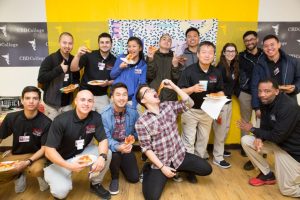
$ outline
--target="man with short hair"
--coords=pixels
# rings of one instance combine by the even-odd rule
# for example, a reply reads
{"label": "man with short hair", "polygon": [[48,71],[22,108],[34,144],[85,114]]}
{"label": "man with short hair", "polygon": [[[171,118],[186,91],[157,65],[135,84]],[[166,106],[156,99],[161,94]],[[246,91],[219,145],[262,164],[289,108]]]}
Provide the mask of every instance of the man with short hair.
{"label": "man with short hair", "polygon": [[197,51],[200,39],[200,34],[198,29],[194,27],[191,27],[187,29],[185,33],[186,39],[187,48],[184,51],[183,56],[186,60],[184,63],[184,68],[185,68],[193,64],[198,62]]}
{"label": "man with short hair", "polygon": [[[223,83],[222,76],[218,69],[212,65],[214,58],[215,52],[215,48],[214,44],[208,41],[204,41],[199,44],[197,52],[198,62],[192,65],[187,68],[182,72],[181,77],[177,85],[192,98],[195,104],[192,108],[183,114],[181,118],[182,126],[182,137],[184,145],[188,152],[196,155],[202,158],[209,158],[206,150],[213,120],[208,114],[201,109],[202,104],[207,94],[212,93],[220,93],[220,95],[224,95],[223,90]],[[189,173],[187,177],[190,182],[195,183],[197,182],[195,175]],[[207,88],[204,88],[204,85],[200,85],[199,81],[207,81]]]}
{"label": "man with short hair", "polygon": [[73,93],[75,89],[64,91],[61,89],[72,84],[79,84],[80,74],[79,72],[70,72],[70,65],[74,55],[70,55],[73,48],[73,36],[67,32],[62,32],[59,37],[59,42],[60,48],[57,52],[53,53],[45,58],[40,67],[38,77],[38,81],[42,86],[44,93],[43,99],[45,107],[45,113],[49,118],[53,120],[56,116],[64,112],[68,111],[72,109]]}
{"label": "man with short hair", "polygon": [[[250,121],[252,114],[252,107],[251,102],[252,98],[251,91],[251,84],[253,68],[257,64],[258,60],[262,57],[263,53],[262,49],[258,48],[258,41],[259,41],[258,37],[257,32],[250,30],[244,33],[243,37],[243,41],[246,48],[244,51],[239,53],[239,74],[240,72],[239,81],[239,93],[238,97],[239,101],[241,118],[246,121]],[[245,163],[244,168],[246,170],[250,170],[254,169],[253,164],[249,161]],[[241,155],[246,157],[246,155],[243,149],[241,149]],[[248,134],[248,133],[241,131],[241,137]]]}
{"label": "man with short hair", "polygon": [[260,100],[261,121],[260,128],[256,128],[249,122],[242,120],[237,123],[241,130],[253,133],[253,135],[246,135],[242,137],[242,146],[249,158],[255,166],[257,166],[261,172],[256,178],[252,178],[249,180],[249,184],[255,186],[275,184],[276,180],[274,175],[266,159],[261,154],[274,153],[275,171],[280,191],[283,195],[295,197],[300,197],[300,109],[297,103],[291,98],[283,92],[280,92],[278,84],[276,80],[269,78],[260,80],[258,87],[258,96]]}
{"label": "man with short hair", "polygon": [[[81,172],[88,164],[77,162],[75,156],[92,155],[96,157],[95,162],[90,167],[90,190],[102,198],[106,199],[110,199],[110,194],[101,184],[105,174],[108,170],[111,158],[111,153],[108,149],[108,143],[102,122],[101,115],[94,111],[92,111],[94,100],[93,94],[87,90],[83,90],[77,93],[75,100],[76,109],[63,113],[55,118],[50,128],[46,144],[45,153],[46,157],[51,161],[50,165],[44,169],[45,175],[45,180],[50,184],[50,192],[55,198],[62,199],[66,197],[72,188],[72,172]],[[94,145],[92,141],[93,137],[99,142],[98,146]]]}
{"label": "man with short hair", "polygon": [[[174,55],[174,51],[171,51],[172,39],[169,34],[164,34],[160,37],[159,44],[159,48],[156,52],[148,51],[147,62],[147,81],[151,87],[155,88],[158,91],[162,80],[167,79],[171,79],[176,85],[180,77],[181,71],[183,60],[178,56]],[[160,93],[160,101],[177,101],[177,93],[172,90],[166,89],[168,88],[163,88]]]}
{"label": "man with short hair", "polygon": [[103,123],[106,134],[109,144],[109,148],[112,152],[112,158],[110,166],[111,176],[112,179],[109,188],[110,193],[114,195],[119,193],[119,173],[120,169],[121,169],[126,179],[127,180],[132,183],[135,183],[139,181],[139,172],[136,158],[134,153],[132,149],[132,144],[125,143],[125,138],[129,136],[134,136],[137,140],[137,134],[134,127],[135,123],[139,116],[137,110],[133,109],[131,105],[127,104],[128,100],[128,90],[125,84],[120,82],[112,86],[111,91],[111,99],[112,103],[104,109],[101,113]]}
{"label": "man with short hair", "polygon": [[[99,113],[100,113],[103,108],[109,104],[109,99],[107,93],[108,86],[112,85],[113,81],[110,77],[110,72],[113,67],[116,60],[116,57],[110,52],[112,47],[112,39],[110,34],[103,32],[98,37],[98,41],[99,49],[97,50],[90,51],[87,47],[83,46],[79,47],[78,51],[73,60],[71,64],[71,71],[78,71],[84,67],[84,70],[80,85],[80,90],[88,90],[92,92],[95,99],[95,103],[93,109]],[[90,81],[100,81],[95,84]]]}
{"label": "man with short hair", "polygon": [[143,169],[143,194],[146,199],[159,199],[161,195],[168,178],[172,178],[176,175],[176,171],[183,171],[192,172],[200,176],[204,176],[208,175],[212,172],[212,168],[208,162],[193,154],[187,152],[178,133],[177,120],[178,114],[185,112],[193,106],[194,102],[188,95],[170,80],[167,79],[163,80],[164,87],[166,87],[173,90],[181,97],[182,101],[166,101],[161,103],[156,91],[145,84],[139,86],[136,97],[138,102],[146,108],[145,112],[137,121],[135,126],[139,139],[142,151],[152,163],[152,165],[146,164]]}
{"label": "man with short hair", "polygon": [[18,193],[24,192],[26,188],[26,179],[25,175],[36,177],[39,183],[40,190],[43,191],[49,188],[48,184],[43,180],[43,170],[46,159],[43,158],[44,154],[44,147],[51,122],[49,118],[42,113],[38,111],[41,98],[41,93],[39,89],[33,86],[28,86],[23,89],[22,94],[21,101],[24,108],[23,110],[7,114],[0,127],[0,142],[11,135],[13,135],[13,139],[12,150],[4,154],[0,160],[1,161],[17,161],[15,168],[7,172],[0,172],[0,183],[6,183],[11,180],[15,179],[15,192]]}
{"label": "man with short hair", "polygon": [[300,90],[300,63],[297,59],[286,54],[281,48],[281,44],[278,38],[274,35],[266,35],[263,40],[263,48],[264,54],[255,66],[253,70],[252,81],[251,85],[252,99],[252,107],[256,110],[256,115],[259,119],[261,113],[259,107],[258,88],[258,84],[260,80],[267,78],[273,78],[278,82],[280,90],[292,97],[296,100],[296,96]]}

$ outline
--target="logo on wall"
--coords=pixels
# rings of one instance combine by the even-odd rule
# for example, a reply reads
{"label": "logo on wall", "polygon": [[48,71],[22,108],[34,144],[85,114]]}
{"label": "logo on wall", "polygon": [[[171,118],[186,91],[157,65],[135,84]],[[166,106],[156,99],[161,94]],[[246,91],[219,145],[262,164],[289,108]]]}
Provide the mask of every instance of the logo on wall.
{"label": "logo on wall", "polygon": [[28,41],[31,45],[34,51],[36,51],[36,41],[34,37],[34,40],[30,41]]}
{"label": "logo on wall", "polygon": [[1,30],[5,38],[6,37],[7,37],[6,25],[2,26],[0,26],[0,30]]}
{"label": "logo on wall", "polygon": [[281,43],[281,49],[286,53],[293,57],[297,58],[300,63],[299,47],[300,43],[299,34],[300,26],[300,22],[278,22],[274,24],[274,22],[259,22],[258,27],[258,36],[261,42],[265,36],[271,34],[275,34],[278,38]]}
{"label": "logo on wall", "polygon": [[279,24],[273,26],[272,27],[274,30],[275,35],[278,36],[279,34]]}
{"label": "logo on wall", "polygon": [[47,45],[48,40],[47,31],[47,27],[46,23],[42,22],[41,23],[37,22],[38,23],[0,23],[0,56],[5,59],[0,59],[0,67],[13,66],[20,66],[24,67],[29,66],[39,66],[44,59],[48,54],[48,49]]}
{"label": "logo on wall", "polygon": [[4,54],[6,55],[1,55],[5,60],[5,61],[7,64],[8,66],[10,64],[9,55],[10,54]]}

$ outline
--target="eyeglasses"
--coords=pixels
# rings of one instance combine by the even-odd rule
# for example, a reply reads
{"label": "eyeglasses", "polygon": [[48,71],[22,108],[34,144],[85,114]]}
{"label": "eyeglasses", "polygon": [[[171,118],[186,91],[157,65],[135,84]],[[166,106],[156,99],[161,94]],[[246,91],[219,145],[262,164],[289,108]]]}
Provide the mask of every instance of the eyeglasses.
{"label": "eyeglasses", "polygon": [[141,98],[142,99],[143,99],[146,93],[150,91],[155,92],[156,92],[156,90],[152,88],[149,88],[145,90]]}

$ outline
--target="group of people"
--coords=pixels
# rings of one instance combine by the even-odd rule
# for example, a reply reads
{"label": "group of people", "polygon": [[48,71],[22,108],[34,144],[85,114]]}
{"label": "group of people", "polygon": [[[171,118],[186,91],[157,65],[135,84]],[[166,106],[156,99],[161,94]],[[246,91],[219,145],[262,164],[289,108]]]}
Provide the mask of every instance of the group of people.
{"label": "group of people", "polygon": [[[98,38],[99,50],[92,50],[84,46],[80,46],[75,56],[71,55],[73,47],[73,35],[64,31],[59,37],[60,50],[46,57],[39,70],[38,81],[43,91],[44,114],[38,110],[41,99],[41,92],[37,87],[29,86],[24,88],[21,98],[24,110],[6,115],[0,129],[0,142],[13,133],[13,146],[11,152],[4,154],[2,161],[20,160],[11,172],[0,174],[0,183],[15,180],[15,190],[18,194],[26,189],[26,175],[37,177],[41,192],[50,188],[51,195],[58,199],[64,199],[72,189],[72,172],[79,172],[86,168],[87,164],[78,162],[77,156],[93,154],[96,158],[89,170],[90,190],[102,198],[107,199],[119,193],[119,175],[120,169],[128,182],[135,183],[139,181],[140,174],[132,143],[125,143],[125,138],[131,135],[138,141],[143,154],[148,160],[144,165],[142,171],[142,188],[145,199],[159,199],[168,178],[178,181],[183,180],[178,172],[183,172],[190,183],[197,183],[196,176],[205,176],[212,173],[212,168],[208,161],[207,146],[211,127],[214,131],[213,164],[224,169],[231,167],[230,163],[223,158],[232,155],[223,148],[231,122],[232,105],[231,100],[225,104],[216,120],[212,119],[201,107],[207,95],[213,92],[231,99],[234,94],[240,101],[241,120],[236,123],[242,132],[241,154],[251,160],[245,164],[244,169],[250,170],[257,166],[261,172],[257,177],[249,180],[250,185],[276,184],[276,175],[280,191],[287,196],[300,197],[300,111],[295,97],[300,89],[300,62],[281,51],[278,37],[268,34],[263,40],[263,49],[258,48],[258,39],[256,31],[248,31],[242,36],[246,49],[239,54],[235,43],[226,43],[221,52],[219,63],[213,67],[216,46],[210,41],[200,42],[199,30],[191,26],[185,33],[187,47],[182,55],[177,55],[171,50],[172,40],[170,34],[164,34],[159,38],[158,49],[149,49],[146,58],[143,53],[143,43],[139,37],[129,37],[127,44],[127,54],[122,54],[116,58],[111,52],[113,38],[107,33],[101,33]],[[272,151],[275,155],[275,176],[265,160],[264,155]],[[101,185],[107,170],[111,171],[111,180],[108,191]],[[260,123],[256,127],[250,123],[253,108]],[[178,130],[178,118],[181,114],[182,134]],[[70,90],[62,90],[71,84],[76,85]],[[81,79],[79,72],[83,67],[83,73]],[[207,81],[205,85],[199,83]]]}

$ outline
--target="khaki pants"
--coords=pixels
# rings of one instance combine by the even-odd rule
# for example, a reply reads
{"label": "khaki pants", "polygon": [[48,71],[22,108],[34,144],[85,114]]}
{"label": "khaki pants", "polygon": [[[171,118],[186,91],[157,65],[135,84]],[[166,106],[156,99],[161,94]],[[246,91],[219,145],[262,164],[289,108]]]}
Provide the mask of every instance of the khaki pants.
{"label": "khaki pants", "polygon": [[93,110],[99,113],[100,114],[103,109],[104,108],[111,103],[110,102],[110,101],[107,95],[104,95],[100,96],[94,96],[94,103]]}
{"label": "khaki pants", "polygon": [[[43,177],[43,168],[45,167],[46,159],[44,158],[40,158],[42,159],[37,160],[30,166],[25,169],[25,175],[31,176],[34,177]],[[0,183],[6,183],[18,177],[20,173],[13,170],[9,170],[11,171],[4,172],[0,172]],[[27,154],[15,155],[9,154],[0,160],[1,161],[12,161],[21,160],[19,161],[25,160],[31,157],[33,155],[31,154]]]}
{"label": "khaki pants", "polygon": [[221,117],[221,123],[218,123],[217,120],[214,120],[213,122],[214,138],[214,146],[213,153],[214,159],[218,162],[219,162],[225,159],[223,158],[224,150],[224,145],[230,126],[232,111],[232,103],[230,103],[224,105],[219,116]]}
{"label": "khaki pants", "polygon": [[186,112],[182,114],[182,119],[181,117],[182,125],[182,139],[186,149],[188,153],[194,154],[202,158],[205,158],[206,154],[206,149],[208,142],[211,129],[212,122],[212,118],[203,111],[199,109],[191,109]]}
{"label": "khaki pants", "polygon": [[300,197],[300,163],[293,158],[285,151],[275,144],[267,141],[265,141],[260,154],[254,148],[253,141],[254,143],[255,137],[253,136],[247,135],[242,137],[242,146],[244,150],[253,164],[265,175],[271,171],[270,167],[266,160],[261,154],[274,153],[275,161],[275,173],[280,191],[283,195],[287,196],[296,197]]}
{"label": "khaki pants", "polygon": [[[241,118],[248,122],[251,120],[252,111],[252,107],[251,102],[252,96],[249,94],[241,91],[239,97],[238,96],[239,101],[240,109]],[[248,134],[247,132],[242,131],[241,133],[241,137]]]}
{"label": "khaki pants", "polygon": [[50,106],[45,103],[44,102],[45,108],[45,115],[48,117],[52,120],[57,116],[62,113],[73,109],[72,106],[73,105],[62,106],[64,107],[57,108]]}

